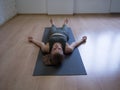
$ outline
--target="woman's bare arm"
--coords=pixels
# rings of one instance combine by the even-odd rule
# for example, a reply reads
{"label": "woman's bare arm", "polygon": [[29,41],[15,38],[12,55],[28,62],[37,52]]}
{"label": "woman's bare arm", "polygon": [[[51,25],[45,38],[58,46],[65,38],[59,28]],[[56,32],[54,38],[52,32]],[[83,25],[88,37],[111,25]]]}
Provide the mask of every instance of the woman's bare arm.
{"label": "woman's bare arm", "polygon": [[39,41],[32,39],[34,38],[30,36],[29,38],[28,36],[28,41],[34,44],[39,47],[40,47],[43,52],[47,52],[48,50],[47,51],[48,47],[42,42],[39,42]]}
{"label": "woman's bare arm", "polygon": [[75,48],[82,44],[86,42],[87,38],[86,36],[83,36],[81,40],[73,42],[73,43],[69,45],[70,44],[66,44],[65,53],[67,54],[72,53]]}

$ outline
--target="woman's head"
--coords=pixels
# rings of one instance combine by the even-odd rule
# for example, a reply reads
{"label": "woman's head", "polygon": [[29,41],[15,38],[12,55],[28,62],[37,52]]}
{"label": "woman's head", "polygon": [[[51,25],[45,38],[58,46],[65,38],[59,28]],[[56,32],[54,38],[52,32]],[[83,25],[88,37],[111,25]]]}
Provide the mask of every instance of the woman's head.
{"label": "woman's head", "polygon": [[54,65],[60,65],[62,62],[64,58],[64,55],[59,53],[54,53],[56,54],[51,55],[51,63]]}
{"label": "woman's head", "polygon": [[61,44],[59,43],[55,43],[53,46],[52,50],[51,51],[51,61],[54,65],[58,65],[61,64],[64,58],[63,50]]}
{"label": "woman's head", "polygon": [[63,54],[63,52],[62,45],[59,43],[54,43],[51,51],[51,54],[59,53]]}

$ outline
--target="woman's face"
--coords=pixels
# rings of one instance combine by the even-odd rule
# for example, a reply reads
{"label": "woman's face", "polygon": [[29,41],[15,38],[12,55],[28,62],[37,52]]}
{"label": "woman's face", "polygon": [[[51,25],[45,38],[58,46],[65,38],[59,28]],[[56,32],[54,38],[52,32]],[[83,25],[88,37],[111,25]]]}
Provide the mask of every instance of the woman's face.
{"label": "woman's face", "polygon": [[59,53],[63,54],[63,50],[61,44],[59,43],[55,43],[53,46],[51,53],[53,54],[58,53]]}

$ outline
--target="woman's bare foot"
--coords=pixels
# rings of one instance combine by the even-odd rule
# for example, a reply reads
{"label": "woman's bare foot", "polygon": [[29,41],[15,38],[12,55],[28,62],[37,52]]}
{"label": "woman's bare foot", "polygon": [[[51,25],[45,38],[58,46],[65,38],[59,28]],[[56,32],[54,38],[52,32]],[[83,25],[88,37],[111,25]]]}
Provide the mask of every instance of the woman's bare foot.
{"label": "woman's bare foot", "polygon": [[54,23],[52,19],[50,19],[51,26],[52,25],[54,25]]}
{"label": "woman's bare foot", "polygon": [[68,24],[68,19],[66,18],[64,22],[64,24]]}

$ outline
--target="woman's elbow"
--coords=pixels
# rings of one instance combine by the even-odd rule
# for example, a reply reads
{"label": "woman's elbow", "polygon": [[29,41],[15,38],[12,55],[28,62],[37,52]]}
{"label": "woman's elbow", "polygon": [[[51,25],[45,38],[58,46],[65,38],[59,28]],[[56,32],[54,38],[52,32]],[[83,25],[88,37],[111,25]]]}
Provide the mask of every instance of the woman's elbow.
{"label": "woman's elbow", "polygon": [[67,54],[71,54],[72,53],[74,49],[72,48],[67,48],[65,52]]}

